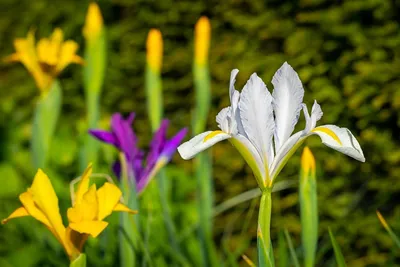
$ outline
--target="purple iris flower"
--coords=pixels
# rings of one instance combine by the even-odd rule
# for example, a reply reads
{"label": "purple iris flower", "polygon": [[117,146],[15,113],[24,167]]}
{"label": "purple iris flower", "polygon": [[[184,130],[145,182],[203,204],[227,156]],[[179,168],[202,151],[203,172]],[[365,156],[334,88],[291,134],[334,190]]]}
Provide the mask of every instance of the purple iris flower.
{"label": "purple iris flower", "polygon": [[[165,119],[161,122],[160,128],[156,131],[150,144],[149,151],[145,160],[145,153],[137,147],[137,138],[131,126],[134,120],[135,114],[131,112],[127,119],[124,119],[121,114],[116,113],[112,115],[111,122],[111,131],[107,131],[95,129],[88,130],[91,135],[104,142],[114,146],[124,154],[129,167],[130,177],[134,177],[136,184],[136,188],[138,193],[142,192],[143,190],[162,167],[166,165],[171,159],[177,148],[185,136],[187,132],[186,128],[181,129],[177,134],[170,139],[167,139],[166,135],[169,124],[169,120]],[[121,174],[121,166],[118,160],[113,165],[113,171],[119,178]]]}

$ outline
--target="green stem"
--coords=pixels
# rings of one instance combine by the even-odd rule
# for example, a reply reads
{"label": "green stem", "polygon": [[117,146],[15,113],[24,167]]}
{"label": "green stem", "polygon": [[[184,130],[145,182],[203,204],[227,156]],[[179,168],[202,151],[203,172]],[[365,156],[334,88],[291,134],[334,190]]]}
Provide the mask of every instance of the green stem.
{"label": "green stem", "polygon": [[271,215],[272,201],[272,190],[267,188],[263,191],[261,196],[259,213],[258,222],[258,252],[259,266],[274,266],[274,263],[272,249],[270,234]]}
{"label": "green stem", "polygon": [[70,262],[70,267],[86,267],[86,255],[82,253],[83,254],[81,254],[74,260]]}
{"label": "green stem", "polygon": [[167,230],[169,238],[170,243],[173,249],[176,253],[180,254],[180,250],[176,238],[175,229],[168,204],[167,190],[166,185],[166,176],[164,170],[160,170],[157,178],[157,182],[159,189],[160,202],[161,204],[165,226]]}

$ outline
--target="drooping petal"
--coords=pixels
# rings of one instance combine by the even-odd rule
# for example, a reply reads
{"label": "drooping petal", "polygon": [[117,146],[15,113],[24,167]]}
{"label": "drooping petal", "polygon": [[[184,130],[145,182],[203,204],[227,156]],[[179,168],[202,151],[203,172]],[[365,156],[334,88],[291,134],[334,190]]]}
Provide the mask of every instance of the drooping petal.
{"label": "drooping petal", "polygon": [[180,144],[186,135],[188,130],[186,129],[188,128],[183,128],[174,136],[166,142],[162,151],[160,155],[160,157],[165,157],[169,163],[169,161],[175,152],[176,152],[177,148]]}
{"label": "drooping petal", "polygon": [[119,203],[114,207],[113,211],[123,212],[127,212],[131,214],[137,214],[138,212],[137,210],[133,210],[129,209],[130,208],[125,205],[121,203]]}
{"label": "drooping petal", "polygon": [[312,130],[310,134],[314,133],[320,136],[322,143],[336,150],[353,158],[362,162],[365,162],[365,158],[362,150],[358,142],[352,134],[347,128],[343,128],[333,125],[323,125],[316,128]]}
{"label": "drooping petal", "polygon": [[89,234],[94,238],[98,236],[108,225],[108,223],[104,221],[80,221],[82,222],[74,223],[70,223],[68,227],[72,229],[77,232],[82,233]]}
{"label": "drooping petal", "polygon": [[1,223],[4,224],[8,222],[10,220],[15,218],[28,216],[30,215],[27,210],[23,207],[19,207],[5,219],[2,220]]}
{"label": "drooping petal", "polygon": [[194,137],[190,140],[182,144],[178,147],[178,151],[182,158],[186,160],[192,158],[197,154],[202,151],[223,140],[227,139],[232,137],[230,135],[222,131],[216,130],[218,131],[208,131],[200,134]]}
{"label": "drooping petal", "polygon": [[115,207],[119,202],[122,195],[122,193],[120,189],[116,186],[110,183],[106,182],[102,187],[97,190],[98,208],[98,213],[97,218],[98,220],[102,220],[111,214]]}
{"label": "drooping petal", "polygon": [[298,75],[290,65],[286,61],[273,77],[272,82],[274,89],[272,94],[273,100],[273,106],[276,126],[274,135],[275,147],[276,151],[278,151],[282,144],[289,138],[293,131],[296,124],[297,124],[302,106],[301,104],[303,100],[304,90]]}
{"label": "drooping petal", "polygon": [[75,194],[75,203],[77,203],[77,204],[81,202],[85,193],[88,191],[89,187],[90,177],[92,173],[92,164],[90,163],[82,175],[79,183],[78,186],[77,190]]}
{"label": "drooping petal", "polygon": [[272,97],[263,81],[254,73],[250,78],[241,93],[239,104],[241,122],[242,122],[246,135],[256,148],[263,160],[264,165],[268,167],[268,154],[270,153],[272,138],[275,126],[272,105]]}
{"label": "drooping petal", "polygon": [[103,130],[90,129],[88,132],[93,136],[101,141],[112,145],[117,146],[118,142],[115,135],[113,133]]}

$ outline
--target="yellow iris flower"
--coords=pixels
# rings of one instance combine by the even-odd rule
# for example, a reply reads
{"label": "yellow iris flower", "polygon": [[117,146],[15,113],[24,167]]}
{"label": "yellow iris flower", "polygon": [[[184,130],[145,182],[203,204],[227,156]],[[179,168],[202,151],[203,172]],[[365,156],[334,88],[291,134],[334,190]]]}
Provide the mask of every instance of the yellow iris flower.
{"label": "yellow iris flower", "polygon": [[64,41],[62,29],[56,28],[49,38],[41,38],[35,47],[35,39],[33,30],[29,32],[26,38],[18,38],[14,41],[15,53],[7,57],[5,60],[9,62],[21,62],[34,78],[37,86],[40,90],[43,93],[48,91],[55,77],[68,65],[72,63],[83,64],[83,59],[79,56],[75,54],[79,47],[77,43],[71,40]]}
{"label": "yellow iris flower", "polygon": [[95,184],[89,187],[90,177],[92,168],[90,164],[83,174],[74,197],[74,202],[72,207],[68,209],[67,214],[69,223],[68,228],[64,226],[60,215],[57,196],[47,175],[40,169],[38,171],[35,176],[31,187],[19,196],[22,206],[14,211],[10,216],[2,221],[2,225],[6,223],[10,220],[18,217],[31,216],[38,220],[46,226],[63,246],[71,261],[77,258],[81,252],[84,244],[89,236],[96,237],[107,227],[108,223],[103,220],[114,211],[121,211],[134,214],[138,211],[133,211],[119,201],[122,195],[122,193],[118,187],[113,184],[107,182],[97,190]]}

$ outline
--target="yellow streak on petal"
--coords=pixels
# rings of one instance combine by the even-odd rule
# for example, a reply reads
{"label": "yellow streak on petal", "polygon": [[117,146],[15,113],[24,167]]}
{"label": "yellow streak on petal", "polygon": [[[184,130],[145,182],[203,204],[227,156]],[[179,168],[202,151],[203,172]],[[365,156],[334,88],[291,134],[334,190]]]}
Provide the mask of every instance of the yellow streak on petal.
{"label": "yellow streak on petal", "polygon": [[98,205],[98,212],[97,219],[99,220],[103,220],[103,219],[111,214],[115,207],[119,202],[120,199],[122,195],[122,193],[118,187],[113,184],[107,182],[95,193],[97,193]]}
{"label": "yellow streak on petal", "polygon": [[119,203],[114,207],[113,211],[126,212],[130,213],[131,214],[137,214],[138,212],[137,210],[133,210],[129,209],[130,208],[125,205],[121,203]]}
{"label": "yellow streak on petal", "polygon": [[342,146],[342,143],[338,136],[331,130],[327,128],[323,127],[318,127],[314,129],[313,128],[312,132],[316,132],[319,131],[329,135],[331,137],[336,141]]}
{"label": "yellow streak on petal", "polygon": [[379,211],[376,211],[377,215],[378,218],[382,225],[386,230],[391,228],[389,226],[388,224],[384,218]]}
{"label": "yellow streak on petal", "polygon": [[195,62],[200,65],[202,65],[206,63],[208,58],[208,54],[210,43],[210,37],[211,29],[210,22],[208,18],[203,16],[198,21],[195,26]]}
{"label": "yellow streak on petal", "polygon": [[205,137],[203,140],[203,143],[214,137],[219,134],[224,133],[224,132],[220,130],[215,130],[217,131],[214,131],[210,133],[206,136]]}
{"label": "yellow streak on petal", "polygon": [[76,203],[80,203],[82,199],[84,194],[86,193],[89,188],[90,177],[92,173],[92,164],[90,163],[84,172],[81,177],[80,183],[78,184],[78,188],[76,193],[75,196],[75,201]]}
{"label": "yellow streak on petal", "polygon": [[103,20],[99,6],[94,2],[90,3],[86,17],[85,24],[83,30],[83,34],[86,39],[91,40],[92,40],[98,37],[103,27]]}
{"label": "yellow streak on petal", "polygon": [[80,233],[90,234],[94,238],[98,236],[108,225],[108,223],[104,221],[81,221],[83,222],[75,223],[70,223],[69,226],[72,229]]}
{"label": "yellow streak on petal", "polygon": [[315,174],[316,166],[315,159],[311,151],[308,147],[304,147],[301,159],[301,166],[304,173],[309,174]]}
{"label": "yellow streak on petal", "polygon": [[161,32],[157,29],[151,29],[148,34],[146,46],[147,52],[146,54],[147,62],[152,70],[156,72],[160,72],[162,63],[163,49],[163,43],[162,36]]}
{"label": "yellow streak on petal", "polygon": [[27,210],[23,207],[19,207],[11,214],[5,219],[4,218],[1,222],[1,224],[5,224],[6,223],[11,219],[17,218],[20,217],[28,216],[30,215]]}

